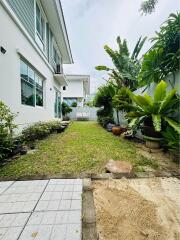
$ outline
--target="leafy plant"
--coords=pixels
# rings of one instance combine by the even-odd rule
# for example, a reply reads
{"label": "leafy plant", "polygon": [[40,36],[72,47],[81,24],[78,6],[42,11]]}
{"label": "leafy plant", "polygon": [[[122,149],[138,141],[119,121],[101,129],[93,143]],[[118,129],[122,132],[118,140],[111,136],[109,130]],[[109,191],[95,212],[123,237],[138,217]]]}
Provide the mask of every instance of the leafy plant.
{"label": "leafy plant", "polygon": [[[180,31],[180,14],[178,13],[176,14],[170,14],[168,19],[161,27],[159,32],[156,32],[156,36],[153,38],[151,40],[154,45],[143,57],[142,66],[141,70],[138,76],[139,84],[140,86],[149,85],[152,81],[157,83],[166,76],[171,73],[175,76],[175,72],[179,70],[180,51],[179,47]],[[172,87],[174,85],[171,83]]]}
{"label": "leafy plant", "polygon": [[97,111],[98,120],[102,125],[102,118],[106,117],[110,117],[108,118],[113,119],[113,110],[112,99],[115,94],[116,90],[114,86],[110,83],[107,84],[102,86],[98,89],[98,91],[95,96],[94,100],[94,104],[96,107],[100,107],[102,108]]}
{"label": "leafy plant", "polygon": [[77,102],[73,102],[71,105],[71,107],[77,107]]}
{"label": "leafy plant", "polygon": [[44,125],[45,125],[49,128],[50,132],[55,132],[53,131],[61,130],[61,122],[57,120],[52,120],[54,121],[49,121],[44,123]]}
{"label": "leafy plant", "polygon": [[0,160],[1,160],[10,154],[14,147],[13,134],[13,130],[17,127],[14,123],[15,114],[11,113],[10,108],[5,105],[1,100],[0,102]]}
{"label": "leafy plant", "polygon": [[112,50],[109,46],[105,45],[104,48],[107,53],[111,58],[115,68],[111,68],[104,66],[98,66],[97,65],[96,70],[103,71],[108,71],[110,80],[114,82],[119,88],[123,87],[127,87],[133,90],[135,90],[136,89],[138,84],[137,77],[140,70],[140,63],[138,59],[138,56],[143,46],[146,39],[146,37],[142,39],[142,37],[139,38],[138,42],[137,42],[131,56],[128,49],[126,40],[121,41],[120,37],[117,37],[118,50]]}
{"label": "leafy plant", "polygon": [[171,151],[176,154],[177,153],[179,153],[180,149],[180,136],[173,128],[168,126],[166,130],[166,132],[165,130],[162,134],[164,138],[165,142],[165,146]]}
{"label": "leafy plant", "polygon": [[154,93],[154,98],[153,98],[146,93],[145,92],[144,96],[140,95],[136,95],[129,90],[129,95],[135,105],[133,106],[133,110],[125,115],[129,118],[132,119],[130,126],[137,125],[138,125],[145,122],[150,124],[150,126],[152,122],[152,126],[156,132],[161,132],[162,128],[162,124],[164,123],[172,127],[176,131],[180,134],[180,125],[174,120],[172,116],[177,111],[178,111],[179,106],[179,102],[180,100],[178,96],[176,96],[176,89],[171,90],[167,93],[166,91],[167,87],[167,83],[162,80],[156,87]]}
{"label": "leafy plant", "polygon": [[27,127],[24,130],[23,128],[22,134],[24,142],[28,142],[42,139],[46,137],[50,134],[51,130],[48,124],[44,122],[40,122],[36,123]]}
{"label": "leafy plant", "polygon": [[64,101],[62,104],[62,114],[63,116],[67,116],[68,113],[72,112],[72,108],[68,106]]}
{"label": "leafy plant", "polygon": [[99,118],[99,122],[104,128],[108,125],[107,124],[111,123],[114,124],[114,119],[112,115],[108,115],[110,116],[104,116]]}
{"label": "leafy plant", "polygon": [[132,102],[131,97],[130,99],[129,94],[127,88],[121,87],[123,88],[120,88],[114,96],[113,99],[113,105],[117,110],[118,111],[122,111],[129,112],[131,110]]}

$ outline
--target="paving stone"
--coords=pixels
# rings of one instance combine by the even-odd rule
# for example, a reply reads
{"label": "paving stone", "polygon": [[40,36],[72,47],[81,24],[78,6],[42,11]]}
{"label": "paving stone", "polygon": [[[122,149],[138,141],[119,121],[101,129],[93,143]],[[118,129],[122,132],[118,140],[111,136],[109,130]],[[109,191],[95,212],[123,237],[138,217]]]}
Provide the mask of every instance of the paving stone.
{"label": "paving stone", "polygon": [[19,213],[17,214],[4,214],[0,215],[0,240],[17,240],[30,215],[30,213]]}
{"label": "paving stone", "polygon": [[38,201],[26,201],[28,202],[24,201],[20,202],[16,201],[17,202],[10,202],[4,203],[4,202],[0,204],[0,214],[9,213],[15,213],[26,212],[30,212],[34,209],[37,202]]}
{"label": "paving stone", "polygon": [[13,181],[3,181],[5,182],[0,182],[0,194],[4,192],[9,186],[13,184]]}
{"label": "paving stone", "polygon": [[79,211],[50,211],[46,212],[33,212],[27,224],[28,225],[40,225],[40,224],[44,225],[48,225],[69,224],[80,224],[81,222],[81,212]]}
{"label": "paving stone", "polygon": [[66,240],[73,240],[71,239],[76,240],[80,240],[81,238],[81,229],[80,225],[70,224],[72,225],[68,225],[67,228]]}
{"label": "paving stone", "polygon": [[5,191],[4,194],[17,194],[24,193],[22,194],[27,193],[41,193],[44,189],[46,186],[48,182],[48,180],[39,180],[35,181],[20,181],[16,182]]}
{"label": "paving stone", "polygon": [[9,202],[13,203],[12,202],[20,201],[18,202],[29,201],[37,201],[39,199],[40,195],[39,193],[24,193],[20,194],[6,194],[0,195],[0,203],[4,202],[8,203]]}
{"label": "paving stone", "polygon": [[52,179],[49,181],[49,185],[58,185],[56,184],[65,185],[72,185],[70,184],[81,185],[82,183],[82,179]]}
{"label": "paving stone", "polygon": [[4,191],[0,195],[0,240],[34,240],[32,239],[41,240],[81,240],[81,230],[82,186],[82,179],[52,179],[50,180],[21,181],[5,183],[0,184],[2,190]]}
{"label": "paving stone", "polygon": [[7,189],[0,195],[0,214],[7,213],[30,212],[35,208],[35,207],[38,201],[48,182],[48,180],[41,180],[43,181],[38,180],[36,181],[19,181],[15,182]]}
{"label": "paving stone", "polygon": [[65,192],[78,191],[82,191],[82,185],[70,184],[72,185],[64,185],[58,184],[56,185],[48,185],[46,189],[46,192]]}
{"label": "paving stone", "polygon": [[81,228],[80,224],[64,224],[60,225],[35,225],[31,226],[27,225],[24,230],[19,239],[20,240],[30,240],[34,239],[43,240],[80,240],[81,238]]}

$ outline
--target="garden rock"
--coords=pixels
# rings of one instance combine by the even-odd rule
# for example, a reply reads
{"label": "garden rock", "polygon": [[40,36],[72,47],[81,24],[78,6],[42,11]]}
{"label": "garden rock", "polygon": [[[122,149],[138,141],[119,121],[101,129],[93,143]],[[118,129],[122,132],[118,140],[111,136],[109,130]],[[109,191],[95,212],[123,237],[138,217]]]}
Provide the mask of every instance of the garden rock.
{"label": "garden rock", "polygon": [[125,176],[127,176],[132,175],[132,171],[133,169],[132,164],[129,163],[124,161],[117,161],[111,160],[106,164],[105,168],[107,173],[108,172],[115,174],[121,174]]}

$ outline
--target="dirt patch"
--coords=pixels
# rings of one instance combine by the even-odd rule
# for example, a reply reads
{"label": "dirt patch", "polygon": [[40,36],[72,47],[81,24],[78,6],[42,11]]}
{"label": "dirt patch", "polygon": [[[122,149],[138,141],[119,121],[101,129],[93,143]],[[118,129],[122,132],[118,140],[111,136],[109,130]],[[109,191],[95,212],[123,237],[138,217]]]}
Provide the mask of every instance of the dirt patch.
{"label": "dirt patch", "polygon": [[180,205],[179,201],[180,197],[180,181],[175,178],[169,178],[165,179],[161,178],[154,178],[152,179],[133,179],[129,180],[125,179],[117,180],[95,181],[93,184],[94,190],[94,199],[96,208],[97,226],[100,240],[175,240],[179,240],[180,236]]}
{"label": "dirt patch", "polygon": [[[166,152],[166,153],[162,151],[158,152],[151,152],[150,149],[146,148],[143,143],[137,143],[136,145],[137,149],[137,153],[142,156],[148,159],[155,161],[159,166],[159,170],[165,171],[176,172],[179,174],[180,172],[179,164],[173,161],[172,155],[168,152]],[[144,167],[145,172],[146,171],[146,167]],[[153,169],[150,170],[153,171]],[[178,160],[177,161],[178,163]]]}

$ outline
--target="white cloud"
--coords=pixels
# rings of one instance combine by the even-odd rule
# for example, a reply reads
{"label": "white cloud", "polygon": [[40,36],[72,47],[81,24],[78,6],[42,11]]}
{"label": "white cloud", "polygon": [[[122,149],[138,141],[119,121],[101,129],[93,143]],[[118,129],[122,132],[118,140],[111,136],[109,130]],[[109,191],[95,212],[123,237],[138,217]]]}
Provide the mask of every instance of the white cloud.
{"label": "white cloud", "polygon": [[[98,65],[112,65],[110,58],[104,51],[103,47],[106,43],[113,48],[116,48],[116,38],[119,34],[122,38],[126,38],[130,49],[132,50],[139,37],[144,36],[152,37],[155,31],[159,29],[161,23],[165,21],[170,13],[178,11],[178,6],[179,0],[159,0],[155,12],[150,15],[144,16],[140,15],[139,10],[142,0],[61,0],[63,8],[71,45],[74,61],[74,65],[64,66],[67,73],[91,74],[91,91],[94,91],[102,81],[101,79],[107,75],[105,73],[97,71],[93,68]],[[151,45],[151,42],[146,42],[142,53],[148,50]]]}

